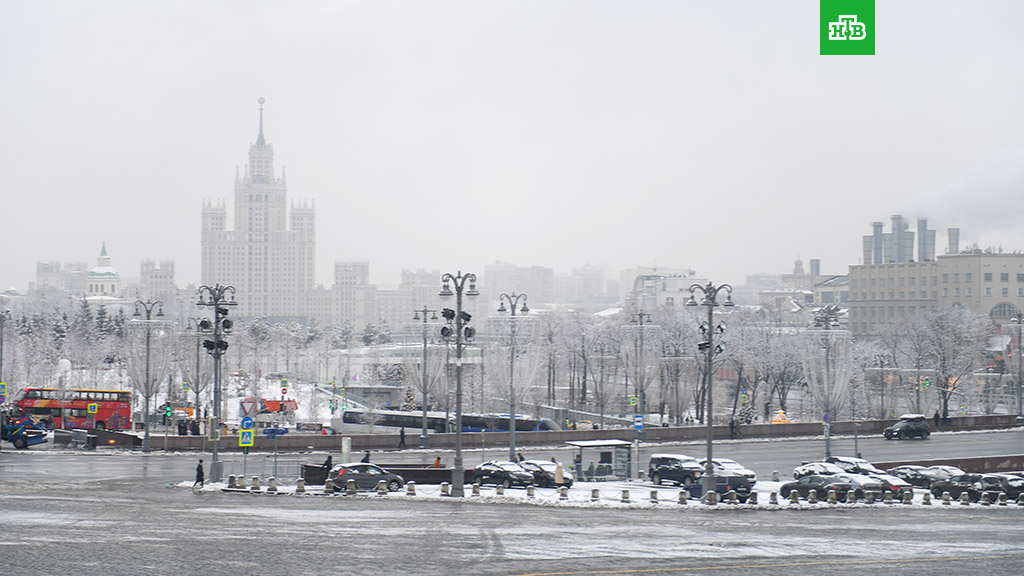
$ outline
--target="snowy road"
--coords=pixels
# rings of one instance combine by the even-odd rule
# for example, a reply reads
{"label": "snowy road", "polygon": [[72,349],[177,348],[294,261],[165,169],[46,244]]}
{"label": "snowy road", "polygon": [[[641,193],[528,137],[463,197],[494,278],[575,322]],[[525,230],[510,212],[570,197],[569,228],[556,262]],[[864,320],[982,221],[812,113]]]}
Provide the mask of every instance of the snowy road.
{"label": "snowy road", "polygon": [[[502,501],[489,496],[452,502],[425,494],[345,497],[231,494],[214,490],[192,493],[187,482],[159,483],[154,480],[172,460],[138,455],[49,455],[5,457],[0,495],[0,573],[59,574],[398,574],[421,575],[630,574],[661,575],[699,573],[748,574],[1018,574],[1024,572],[1024,507],[900,506],[851,508],[820,506],[816,509],[740,509],[724,506],[711,510],[698,505],[680,506],[672,501],[624,507],[616,503],[560,505],[554,499],[529,505],[520,491]],[[90,473],[91,480],[75,481],[75,467],[105,462],[110,474]],[[45,464],[56,472],[29,482],[17,473]],[[147,458],[147,474],[124,473]],[[634,498],[645,496],[650,487],[636,488]],[[589,494],[583,485],[573,496]]]}

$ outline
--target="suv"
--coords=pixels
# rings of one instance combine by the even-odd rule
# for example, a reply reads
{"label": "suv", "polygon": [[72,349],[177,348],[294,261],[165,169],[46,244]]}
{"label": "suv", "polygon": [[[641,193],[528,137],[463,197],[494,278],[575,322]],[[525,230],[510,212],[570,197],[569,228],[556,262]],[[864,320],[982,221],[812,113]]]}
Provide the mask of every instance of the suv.
{"label": "suv", "polygon": [[[746,476],[727,473],[721,476],[715,474],[715,490],[719,495],[721,500],[731,491],[735,492],[740,503],[746,503],[752,491],[752,487],[749,480]],[[699,482],[686,487],[691,497],[700,497],[703,493],[703,486]]]}
{"label": "suv", "polygon": [[912,438],[916,436],[926,439],[930,434],[930,427],[927,422],[927,417],[922,414],[905,414],[900,417],[900,421],[893,425],[884,429],[883,434],[886,439],[895,439]]}
{"label": "suv", "polygon": [[703,468],[695,458],[679,454],[652,454],[649,465],[649,476],[654,484],[659,485],[664,481],[669,481],[679,485],[690,485],[700,478],[703,472]]}

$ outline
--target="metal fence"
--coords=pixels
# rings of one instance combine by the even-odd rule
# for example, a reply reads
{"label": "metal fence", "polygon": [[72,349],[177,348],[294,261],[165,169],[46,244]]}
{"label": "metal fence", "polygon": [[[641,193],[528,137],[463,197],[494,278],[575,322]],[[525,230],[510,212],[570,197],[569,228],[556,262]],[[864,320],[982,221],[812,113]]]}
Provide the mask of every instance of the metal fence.
{"label": "metal fence", "polygon": [[302,476],[301,465],[313,463],[295,456],[253,455],[232,454],[230,459],[222,459],[225,478],[231,475],[247,477],[258,476],[262,479],[273,477],[291,482]]}

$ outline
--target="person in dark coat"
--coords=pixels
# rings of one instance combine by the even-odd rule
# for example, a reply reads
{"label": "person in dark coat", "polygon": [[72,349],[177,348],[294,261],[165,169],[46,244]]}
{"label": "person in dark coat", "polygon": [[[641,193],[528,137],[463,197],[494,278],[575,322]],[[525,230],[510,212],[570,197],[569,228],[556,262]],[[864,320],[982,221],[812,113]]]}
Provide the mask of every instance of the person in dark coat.
{"label": "person in dark coat", "polygon": [[196,478],[194,483],[193,488],[197,485],[202,489],[204,485],[204,478],[203,461],[201,458],[196,468]]}
{"label": "person in dark coat", "polygon": [[400,438],[398,446],[399,449],[406,449],[406,442],[405,440],[406,436],[404,427],[401,427],[399,435]]}
{"label": "person in dark coat", "polygon": [[332,455],[328,455],[322,466],[325,470],[329,472],[333,465]]}
{"label": "person in dark coat", "polygon": [[938,429],[940,422],[940,414],[938,410],[936,410],[933,416],[934,427]]}
{"label": "person in dark coat", "polygon": [[370,451],[366,450],[364,455],[361,460],[361,462],[366,463],[370,463]]}

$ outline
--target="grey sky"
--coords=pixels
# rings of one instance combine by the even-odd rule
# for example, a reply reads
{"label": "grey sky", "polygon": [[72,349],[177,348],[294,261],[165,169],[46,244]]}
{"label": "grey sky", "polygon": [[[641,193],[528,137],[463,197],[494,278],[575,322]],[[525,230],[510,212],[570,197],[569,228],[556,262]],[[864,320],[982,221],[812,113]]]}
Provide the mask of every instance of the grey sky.
{"label": "grey sky", "polygon": [[824,272],[841,273],[861,257],[860,237],[891,214],[928,217],[944,253],[946,227],[961,226],[961,242],[1024,250],[1019,200],[1024,180],[1023,2],[877,0],[877,55],[870,58],[818,56],[818,1],[658,2],[530,1],[458,2],[0,2],[0,201],[5,247],[0,253],[0,287],[27,288],[39,260],[94,262],[103,239],[123,277],[137,277],[139,259],[175,259],[179,286],[200,280],[200,209],[205,198],[232,202],[235,166],[244,166],[258,127],[256,98],[266,97],[265,135],[274,146],[276,167],[286,166],[290,201],[314,200],[317,210],[317,280],[329,286],[335,259],[369,260],[373,282],[395,284],[401,268],[480,271],[494,260],[553,267],[560,274],[589,262],[616,270],[637,265],[688,266],[718,282],[742,283],[746,274],[789,272],[796,257],[821,259]]}

